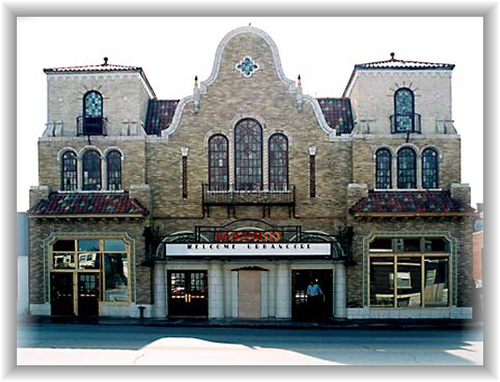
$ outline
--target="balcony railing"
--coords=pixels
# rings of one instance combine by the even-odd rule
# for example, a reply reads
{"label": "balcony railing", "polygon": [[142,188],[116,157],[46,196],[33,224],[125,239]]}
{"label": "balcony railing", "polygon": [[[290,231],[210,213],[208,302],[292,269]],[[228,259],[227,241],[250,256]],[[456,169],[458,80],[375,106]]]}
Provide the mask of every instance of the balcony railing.
{"label": "balcony railing", "polygon": [[78,116],[77,119],[77,136],[81,136],[100,135],[104,136],[107,135],[106,126],[107,128],[107,118],[101,117],[90,117]]}
{"label": "balcony railing", "polygon": [[241,206],[262,206],[266,207],[275,206],[287,206],[294,209],[296,201],[296,189],[295,185],[290,185],[282,190],[261,190],[241,191],[235,190],[234,185],[230,185],[228,190],[214,187],[207,184],[202,184],[202,200],[204,211],[209,212],[208,207],[213,206],[224,206],[228,207]]}
{"label": "balcony railing", "polygon": [[391,129],[391,133],[421,133],[421,115],[416,113],[412,115],[391,115],[390,118]]}

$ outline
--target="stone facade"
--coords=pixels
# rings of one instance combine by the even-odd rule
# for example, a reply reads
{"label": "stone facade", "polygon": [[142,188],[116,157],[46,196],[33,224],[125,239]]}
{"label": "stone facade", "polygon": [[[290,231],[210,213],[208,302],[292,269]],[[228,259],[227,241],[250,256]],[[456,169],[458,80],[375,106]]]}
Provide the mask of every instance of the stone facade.
{"label": "stone facade", "polygon": [[[451,67],[414,70],[383,68],[379,70],[356,68],[343,96],[350,99],[355,122],[349,134],[338,134],[328,123],[317,100],[302,93],[300,82],[291,81],[284,75],[276,46],[267,34],[253,27],[243,27],[230,32],[219,45],[212,73],[206,81],[195,84],[193,95],[180,100],[170,124],[157,137],[146,133],[148,102],[156,97],[142,70],[134,67],[96,66],[48,70],[48,127],[39,141],[39,185],[31,190],[31,208],[62,189],[62,155],[70,150],[76,155],[78,187],[71,192],[94,194],[83,190],[83,156],[89,150],[95,150],[101,158],[102,188],[97,193],[125,192],[148,211],[141,216],[129,217],[112,213],[46,216],[32,215],[30,219],[31,286],[30,303],[34,312],[46,312],[50,301],[50,246],[59,238],[122,238],[130,244],[131,294],[125,307],[108,306],[100,300],[100,315],[137,315],[137,306],[144,306],[146,316],[168,317],[175,272],[206,272],[209,295],[207,315],[212,318],[233,317],[290,318],[292,314],[291,290],[301,271],[326,271],[332,277],[330,317],[348,317],[348,309],[367,309],[367,239],[377,233],[400,235],[438,232],[452,240],[450,286],[454,291],[447,309],[471,306],[472,236],[469,217],[459,213],[429,216],[359,217],[348,210],[375,189],[377,149],[386,148],[391,152],[392,189],[397,192],[397,152],[404,147],[411,147],[416,154],[416,192],[422,191],[422,152],[431,147],[438,153],[439,190],[452,190],[454,197],[467,203],[468,188],[460,184],[460,139],[451,123]],[[350,227],[354,235],[342,245],[343,256],[326,259],[263,259],[227,260],[151,259],[155,250],[148,247],[145,229],[156,230],[160,240],[180,232],[193,233],[197,226],[221,227],[240,221],[239,229],[251,227],[257,219],[271,226],[300,226],[302,231],[319,232],[333,238]],[[288,186],[295,186],[293,206],[259,205],[210,206],[208,211],[203,204],[203,185],[209,182],[209,139],[215,134],[225,135],[228,143],[228,184],[231,190],[236,181],[236,157],[235,126],[248,117],[262,126],[262,193],[270,190],[269,164],[270,160],[269,137],[278,132],[288,139]],[[394,93],[403,86],[414,91],[414,112],[421,115],[421,132],[417,134],[391,134],[390,116],[394,114]],[[107,119],[107,134],[77,136],[77,118],[82,115],[83,96],[90,90],[101,92],[103,99],[103,114]],[[107,153],[115,149],[121,153],[121,191],[107,191]],[[246,57],[258,67],[244,76],[237,67]],[[314,175],[311,171],[311,152],[314,157]],[[352,318],[364,314],[352,310]],[[316,195],[311,197],[312,180]]]}

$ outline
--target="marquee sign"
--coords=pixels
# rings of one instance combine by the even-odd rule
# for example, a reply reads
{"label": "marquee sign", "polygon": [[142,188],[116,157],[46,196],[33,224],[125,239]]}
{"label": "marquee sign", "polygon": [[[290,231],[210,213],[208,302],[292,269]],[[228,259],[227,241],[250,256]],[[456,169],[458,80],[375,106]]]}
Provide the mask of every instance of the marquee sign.
{"label": "marquee sign", "polygon": [[331,243],[189,243],[183,244],[171,243],[173,244],[165,243],[165,257],[186,256],[280,256],[328,256],[332,255]]}

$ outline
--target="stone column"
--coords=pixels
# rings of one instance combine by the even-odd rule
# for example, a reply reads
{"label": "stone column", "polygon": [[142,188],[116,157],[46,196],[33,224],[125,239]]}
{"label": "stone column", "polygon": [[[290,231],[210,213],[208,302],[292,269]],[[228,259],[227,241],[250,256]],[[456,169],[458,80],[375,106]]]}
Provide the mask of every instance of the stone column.
{"label": "stone column", "polygon": [[231,317],[236,318],[238,318],[239,315],[238,310],[238,287],[239,289],[238,280],[238,271],[231,271]]}
{"label": "stone column", "polygon": [[219,261],[210,263],[208,278],[209,304],[209,318],[224,318],[224,299],[223,276],[222,265]]}
{"label": "stone column", "polygon": [[167,315],[167,306],[166,301],[167,297],[166,292],[166,279],[165,264],[161,263],[155,263],[154,268],[154,309],[153,316],[159,318],[165,318]]}
{"label": "stone column", "polygon": [[230,269],[224,269],[223,271],[224,281],[223,279],[224,285],[224,292],[223,290],[224,298],[224,317],[232,317],[232,303],[231,298],[232,294],[231,275],[232,273]]}
{"label": "stone column", "polygon": [[334,298],[335,316],[337,318],[346,318],[347,316],[346,280],[346,271],[345,264],[340,262],[335,264],[335,294]]}
{"label": "stone column", "polygon": [[275,317],[276,315],[276,271],[276,267],[274,263],[273,265],[269,267],[268,276],[268,316],[271,317]]}
{"label": "stone column", "polygon": [[268,283],[269,277],[269,272],[265,271],[261,271],[261,305],[260,309],[261,313],[261,318],[267,318],[269,315],[269,301],[268,297],[269,281]]}
{"label": "stone column", "polygon": [[291,289],[290,282],[291,284],[290,273],[290,263],[279,263],[277,268],[276,281],[276,318],[280,318],[285,319],[291,318]]}

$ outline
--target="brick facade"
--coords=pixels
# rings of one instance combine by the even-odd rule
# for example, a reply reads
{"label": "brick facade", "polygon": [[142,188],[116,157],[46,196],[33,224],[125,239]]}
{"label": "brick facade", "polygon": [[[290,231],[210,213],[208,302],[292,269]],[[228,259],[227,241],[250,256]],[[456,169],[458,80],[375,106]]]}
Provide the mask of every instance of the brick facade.
{"label": "brick facade", "polygon": [[[451,285],[455,290],[450,306],[471,307],[472,236],[469,217],[459,214],[453,216],[359,217],[349,213],[350,207],[375,189],[375,153],[378,148],[388,148],[392,154],[392,189],[396,190],[397,169],[395,160],[400,147],[412,147],[417,155],[417,189],[422,190],[422,153],[425,148],[433,147],[438,153],[439,189],[446,191],[452,189],[458,199],[467,199],[469,188],[460,184],[460,138],[451,127],[451,69],[395,70],[365,70],[356,67],[344,96],[350,98],[355,122],[351,132],[339,135],[327,124],[317,100],[302,93],[301,84],[284,77],[276,46],[268,35],[252,26],[231,31],[219,45],[212,74],[205,82],[196,82],[193,95],[180,100],[171,123],[159,136],[146,134],[147,101],[156,98],[141,69],[73,69],[48,71],[48,127],[38,144],[39,164],[39,186],[31,191],[31,207],[54,192],[61,190],[61,157],[68,149],[76,153],[79,173],[77,192],[81,192],[81,161],[86,150],[95,149],[102,158],[103,189],[97,192],[106,192],[106,153],[116,148],[122,155],[122,189],[149,211],[143,217],[107,216],[32,216],[30,220],[31,278],[31,305],[50,303],[48,283],[50,241],[60,236],[77,238],[126,235],[132,242],[131,304],[144,304],[149,315],[167,310],[166,302],[154,297],[163,295],[169,262],[149,263],[144,234],[145,227],[153,227],[164,236],[183,231],[193,232],[196,226],[222,226],[241,219],[242,227],[251,226],[247,219],[263,220],[273,226],[301,226],[302,231],[319,231],[334,236],[349,226],[353,228],[352,246],[343,254],[352,261],[346,262],[347,281],[338,282],[334,294],[341,303],[333,309],[335,316],[344,318],[342,292],[346,288],[348,309],[366,307],[363,295],[366,291],[366,246],[363,241],[374,232],[414,233],[441,232],[456,241]],[[288,207],[270,206],[265,216],[263,206],[236,205],[233,209],[213,205],[208,216],[202,205],[202,183],[208,183],[208,140],[214,133],[224,134],[228,140],[229,185],[235,183],[235,125],[244,118],[255,119],[262,127],[263,190],[269,189],[269,136],[282,132],[288,139],[288,183],[296,187],[293,213]],[[422,134],[390,134],[389,117],[394,113],[393,94],[402,85],[415,91],[415,112],[421,115]],[[103,94],[103,115],[108,119],[107,136],[76,136],[76,118],[82,114],[82,95],[91,88]],[[321,260],[283,265],[274,259],[269,276],[256,291],[269,293],[270,299],[277,298],[279,287],[290,286],[290,268],[329,269],[340,279],[343,271],[335,271],[346,260]],[[225,289],[237,284],[229,269],[223,268],[226,302],[235,300],[235,291]],[[246,57],[257,63],[258,69],[246,78],[235,66]],[[258,309],[287,317],[290,307],[277,302]],[[315,156],[315,197],[310,196],[310,152]],[[183,155],[187,156],[187,193],[183,195]],[[212,265],[208,261],[202,268],[208,270],[210,281]],[[238,311],[227,306],[223,312]],[[186,263],[186,269],[196,266]]]}

